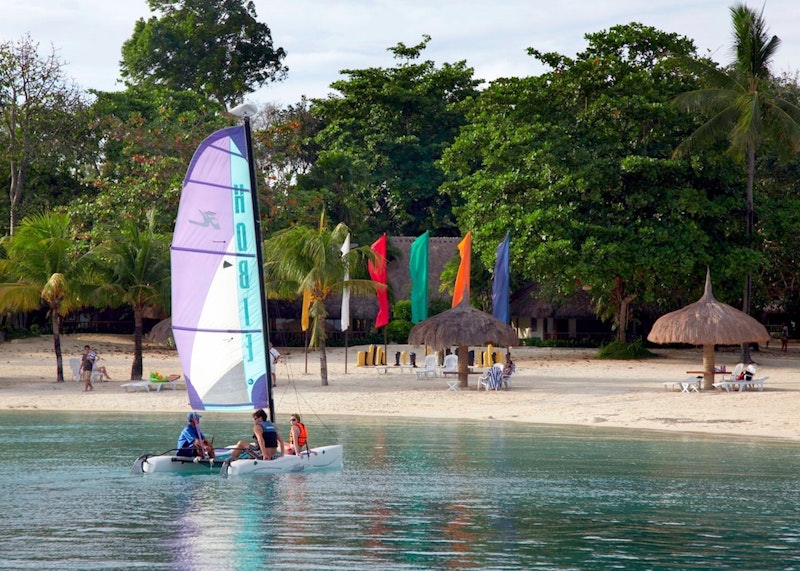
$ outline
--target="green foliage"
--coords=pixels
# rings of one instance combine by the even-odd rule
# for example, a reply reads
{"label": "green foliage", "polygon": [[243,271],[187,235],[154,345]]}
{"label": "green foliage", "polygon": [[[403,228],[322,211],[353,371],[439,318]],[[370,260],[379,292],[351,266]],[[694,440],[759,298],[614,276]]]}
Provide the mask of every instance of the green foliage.
{"label": "green foliage", "polygon": [[675,295],[690,276],[702,274],[711,257],[729,253],[715,238],[723,231],[727,188],[720,189],[719,181],[704,178],[704,158],[699,156],[696,167],[672,161],[670,154],[692,122],[668,104],[672,98],[696,83],[689,73],[677,73],[669,53],[694,53],[692,41],[635,23],[586,36],[590,45],[574,59],[530,50],[531,54],[555,69],[540,77],[496,81],[468,106],[468,123],[440,161],[448,177],[442,190],[464,205],[456,209],[461,228],[473,230],[473,246],[487,266],[493,262],[497,244],[510,232],[512,273],[537,284],[554,297],[566,297],[581,288],[589,293],[601,317],[613,317],[622,340],[636,305]]}
{"label": "green foliage", "polygon": [[331,87],[340,92],[339,96],[313,101],[312,111],[325,125],[314,141],[321,148],[319,164],[315,164],[302,184],[305,189],[315,187],[326,196],[326,208],[349,217],[356,242],[384,231],[396,235],[417,235],[434,227],[439,235],[459,235],[452,213],[452,198],[437,192],[443,177],[436,163],[464,123],[464,115],[458,104],[477,94],[476,87],[481,83],[473,78],[473,71],[463,62],[436,67],[432,61],[416,62],[430,39],[427,35],[419,45],[409,47],[401,44],[389,49],[401,63],[389,69],[375,68],[342,71],[348,78],[333,83]]}
{"label": "green foliage", "polygon": [[617,340],[603,346],[599,349],[596,357],[599,359],[617,359],[621,360],[632,359],[637,359],[655,357],[656,355],[644,347],[641,338],[629,343],[627,343]]}
{"label": "green foliage", "polygon": [[390,342],[404,344],[408,342],[408,336],[414,325],[410,321],[403,319],[394,319],[388,323],[386,327],[386,332],[387,338]]}
{"label": "green foliage", "polygon": [[243,97],[268,82],[283,79],[287,71],[282,62],[286,55],[284,49],[274,47],[269,26],[258,22],[254,4],[250,1],[238,0],[148,0],[150,10],[161,15],[137,21],[131,38],[122,45],[121,73],[133,85],[162,85],[174,90],[194,90],[216,100],[220,104],[227,107],[242,101]]}
{"label": "green foliage", "polygon": [[397,300],[393,305],[392,309],[392,313],[393,319],[398,320],[411,321],[411,302],[408,300]]}
{"label": "green foliage", "polygon": [[[39,55],[39,46],[28,34],[16,42],[9,41],[0,43],[0,158],[8,167],[9,180],[9,232],[13,233],[18,215],[17,208],[27,187],[26,194],[31,192],[29,173],[34,171],[41,175],[54,177],[68,173],[83,151],[83,95],[73,83],[67,80],[64,74],[64,64],[56,57],[54,47],[48,56]],[[59,193],[50,191],[47,196],[52,199]]]}

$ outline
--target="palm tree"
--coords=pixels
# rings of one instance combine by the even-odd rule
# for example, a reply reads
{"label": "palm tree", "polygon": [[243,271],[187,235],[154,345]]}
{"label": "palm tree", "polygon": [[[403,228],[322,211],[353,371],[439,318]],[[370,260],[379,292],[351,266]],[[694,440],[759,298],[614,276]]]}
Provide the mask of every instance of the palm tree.
{"label": "palm tree", "polygon": [[[800,108],[774,94],[770,63],[780,44],[778,36],[769,36],[762,9],[759,13],[741,3],[730,8],[733,27],[733,49],[736,59],[724,70],[698,60],[683,60],[689,67],[708,83],[709,87],[679,95],[674,100],[675,106],[689,112],[711,117],[680,144],[674,152],[674,156],[681,156],[695,149],[725,138],[729,140],[729,153],[739,160],[745,160],[747,169],[746,194],[746,238],[750,246],[754,227],[753,193],[756,151],[764,140],[768,138],[776,142],[778,151],[786,157],[796,154],[800,148]],[[752,286],[752,272],[748,271],[745,278],[743,301],[743,311],[749,314]],[[742,346],[742,360],[749,363],[749,348],[747,344]]]}
{"label": "palm tree", "polygon": [[0,271],[3,281],[0,285],[0,308],[4,311],[30,311],[40,309],[44,303],[48,308],[52,323],[54,350],[56,357],[57,369],[56,382],[64,382],[60,337],[60,324],[62,316],[85,305],[87,299],[88,267],[88,258],[78,251],[69,215],[64,214],[48,213],[25,217],[14,234],[1,241],[6,257],[0,261]]}
{"label": "palm tree", "polygon": [[324,303],[329,296],[341,293],[346,285],[353,294],[372,292],[379,286],[370,280],[349,279],[345,282],[345,275],[358,261],[373,258],[375,254],[367,247],[354,248],[344,259],[340,250],[349,232],[348,226],[340,222],[331,232],[326,226],[323,213],[318,229],[298,225],[278,232],[264,243],[264,254],[268,287],[270,297],[294,299],[308,290],[311,298],[309,314],[312,324],[311,345],[319,348],[321,381],[322,386],[328,386],[325,321],[328,315]]}
{"label": "palm tree", "polygon": [[143,372],[142,340],[143,336],[143,316],[146,309],[152,307],[163,307],[168,306],[170,269],[168,244],[165,238],[155,232],[155,210],[152,209],[146,213],[147,225],[143,230],[136,220],[128,219],[110,232],[106,240],[95,251],[95,260],[100,263],[101,271],[105,270],[107,278],[99,294],[112,305],[130,304],[134,314],[134,355],[130,379],[141,380]]}

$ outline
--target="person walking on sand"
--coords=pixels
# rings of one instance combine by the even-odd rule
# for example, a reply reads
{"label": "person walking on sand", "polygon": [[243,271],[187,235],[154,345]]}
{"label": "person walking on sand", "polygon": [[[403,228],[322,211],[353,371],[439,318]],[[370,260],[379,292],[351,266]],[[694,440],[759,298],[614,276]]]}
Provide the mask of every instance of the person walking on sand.
{"label": "person walking on sand", "polygon": [[96,358],[96,354],[91,349],[89,345],[85,345],[81,359],[80,374],[80,378],[84,383],[84,392],[93,390],[91,379],[93,368]]}
{"label": "person walking on sand", "polygon": [[280,353],[273,346],[272,341],[269,344],[270,349],[269,349],[271,368],[271,373],[272,387],[276,387],[276,366],[278,361],[280,357]]}

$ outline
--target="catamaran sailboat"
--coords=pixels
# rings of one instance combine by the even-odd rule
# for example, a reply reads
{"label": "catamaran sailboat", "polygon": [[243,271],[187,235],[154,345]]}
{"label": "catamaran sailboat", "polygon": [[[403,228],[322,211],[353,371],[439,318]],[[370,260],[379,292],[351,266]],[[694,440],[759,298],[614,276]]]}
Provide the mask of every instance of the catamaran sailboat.
{"label": "catamaran sailboat", "polygon": [[[256,112],[255,106],[245,103],[230,112],[244,118],[244,125],[226,128],[214,133],[201,143],[190,164],[185,178],[171,247],[172,327],[191,405],[194,410],[229,412],[238,412],[268,409],[271,422],[276,422],[270,381],[269,336],[264,283],[261,234],[249,118]],[[295,472],[325,468],[341,468],[342,446],[333,445],[313,449],[298,456],[287,456],[272,460],[241,459],[229,460],[231,448],[218,449],[216,460],[190,458],[169,453],[140,456],[133,466],[132,473],[220,471],[226,474]]]}

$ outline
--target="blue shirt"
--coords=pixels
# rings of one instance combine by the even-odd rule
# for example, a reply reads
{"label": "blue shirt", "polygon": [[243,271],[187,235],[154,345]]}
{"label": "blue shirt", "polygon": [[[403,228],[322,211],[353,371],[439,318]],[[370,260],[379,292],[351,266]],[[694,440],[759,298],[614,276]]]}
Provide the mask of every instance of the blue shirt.
{"label": "blue shirt", "polygon": [[178,449],[193,448],[195,440],[200,439],[198,429],[193,424],[187,424],[179,436],[176,447]]}

